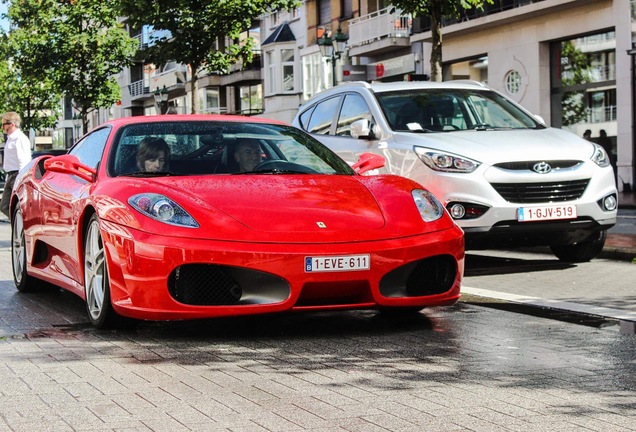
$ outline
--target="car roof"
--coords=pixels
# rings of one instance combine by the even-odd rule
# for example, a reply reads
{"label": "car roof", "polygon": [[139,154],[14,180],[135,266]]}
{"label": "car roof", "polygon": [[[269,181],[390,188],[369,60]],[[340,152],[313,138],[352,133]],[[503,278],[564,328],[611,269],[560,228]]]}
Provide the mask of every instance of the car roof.
{"label": "car roof", "polygon": [[370,89],[375,92],[418,89],[448,89],[452,88],[457,89],[488,89],[488,87],[478,81],[464,80],[454,80],[442,82],[422,81],[379,82],[374,82],[370,83],[362,82],[353,82],[344,84],[341,86],[337,86],[340,88],[348,86],[355,87],[365,87]]}
{"label": "car roof", "polygon": [[208,114],[168,114],[164,115],[135,116],[119,118],[111,120],[104,124],[117,127],[132,124],[147,123],[164,122],[207,121],[235,122],[252,123],[266,123],[273,124],[288,125],[288,123],[272,119],[258,117],[234,115]]}
{"label": "car roof", "polygon": [[305,106],[310,105],[316,100],[332,95],[341,93],[344,91],[356,89],[366,89],[373,93],[378,93],[404,90],[406,91],[420,89],[452,89],[493,90],[484,84],[477,81],[469,80],[452,80],[443,82],[421,81],[379,82],[370,83],[363,81],[356,81],[343,83],[314,95],[310,100],[305,103]]}

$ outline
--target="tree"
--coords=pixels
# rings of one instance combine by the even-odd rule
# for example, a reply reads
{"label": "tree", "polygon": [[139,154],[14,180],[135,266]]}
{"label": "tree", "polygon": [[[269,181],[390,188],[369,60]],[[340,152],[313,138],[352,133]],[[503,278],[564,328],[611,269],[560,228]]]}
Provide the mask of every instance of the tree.
{"label": "tree", "polygon": [[21,127],[25,130],[33,129],[37,130],[54,127],[59,114],[59,103],[61,96],[55,87],[48,74],[34,72],[40,72],[39,65],[40,56],[38,52],[33,52],[23,45],[24,32],[17,30],[10,35],[3,33],[0,37],[0,85],[0,93],[4,94],[0,99],[0,110],[4,112],[9,111],[14,111],[20,114],[22,119]]}
{"label": "tree", "polygon": [[[238,61],[249,63],[252,59],[253,40],[249,38],[238,43],[241,33],[249,30],[255,20],[267,11],[285,9],[297,6],[298,0],[122,0],[122,15],[128,17],[129,24],[139,29],[148,24],[159,34],[169,34],[152,39],[148,46],[139,53],[144,60],[160,65],[172,60],[189,66],[191,79],[191,98],[192,114],[198,111],[197,97],[197,80],[199,72],[216,73],[228,73],[231,66]],[[224,46],[225,37],[237,42]]]}
{"label": "tree", "polygon": [[96,109],[109,107],[121,98],[121,90],[115,76],[125,67],[131,64],[138,45],[137,41],[129,37],[122,24],[118,21],[119,10],[117,1],[89,0],[13,0],[8,9],[8,16],[14,29],[8,34],[16,51],[11,55],[15,64],[27,64],[29,60],[35,62],[34,67],[23,68],[21,78],[25,82],[39,82],[45,78],[49,79],[53,90],[63,92],[79,113],[83,121],[82,132],[87,133],[87,115]]}
{"label": "tree", "polygon": [[459,18],[462,10],[473,8],[483,8],[484,4],[492,4],[494,0],[389,0],[392,5],[415,17],[420,16],[429,16],[431,20],[432,48],[430,61],[431,69],[431,81],[442,81],[442,18]]}

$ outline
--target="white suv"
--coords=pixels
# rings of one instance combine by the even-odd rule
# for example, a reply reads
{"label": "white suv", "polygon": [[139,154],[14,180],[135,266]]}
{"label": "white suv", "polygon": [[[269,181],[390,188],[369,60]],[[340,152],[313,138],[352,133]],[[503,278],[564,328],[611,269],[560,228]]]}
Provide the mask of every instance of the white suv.
{"label": "white suv", "polygon": [[388,163],[379,173],[390,173],[408,177],[425,186],[441,200],[457,223],[465,232],[467,249],[547,245],[559,259],[572,262],[588,261],[601,253],[607,232],[617,221],[617,192],[612,168],[608,156],[601,146],[584,140],[569,132],[545,126],[544,122],[501,94],[479,83],[470,81],[451,81],[441,83],[423,82],[376,83],[354,82],[340,85],[319,94],[301,106],[292,124],[310,133],[350,163],[354,163],[362,152],[372,152],[383,156]]}

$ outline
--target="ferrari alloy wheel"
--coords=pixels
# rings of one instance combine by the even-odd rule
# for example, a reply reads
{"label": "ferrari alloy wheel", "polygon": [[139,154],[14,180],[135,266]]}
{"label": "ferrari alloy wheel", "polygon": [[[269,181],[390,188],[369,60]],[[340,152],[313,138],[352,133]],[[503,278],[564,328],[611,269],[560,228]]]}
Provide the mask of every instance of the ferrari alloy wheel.
{"label": "ferrari alloy wheel", "polygon": [[26,292],[33,291],[35,287],[34,279],[27,274],[26,250],[25,245],[24,223],[22,214],[19,208],[15,209],[12,225],[12,240],[11,244],[12,258],[12,265],[14,280],[17,289],[21,292]]}
{"label": "ferrari alloy wheel", "polygon": [[89,318],[92,324],[99,328],[106,327],[112,325],[116,317],[110,301],[110,290],[108,274],[106,265],[105,252],[99,228],[99,221],[97,215],[93,215],[90,220],[87,228],[84,246],[84,285],[86,298],[86,302]]}

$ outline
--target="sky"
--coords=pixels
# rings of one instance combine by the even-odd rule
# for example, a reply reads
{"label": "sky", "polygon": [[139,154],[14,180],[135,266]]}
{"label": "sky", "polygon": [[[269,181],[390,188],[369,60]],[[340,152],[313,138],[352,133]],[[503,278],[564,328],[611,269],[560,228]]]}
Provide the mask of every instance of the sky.
{"label": "sky", "polygon": [[5,32],[8,31],[8,24],[6,20],[2,18],[2,15],[6,14],[7,10],[7,5],[4,3],[0,3],[0,26]]}

